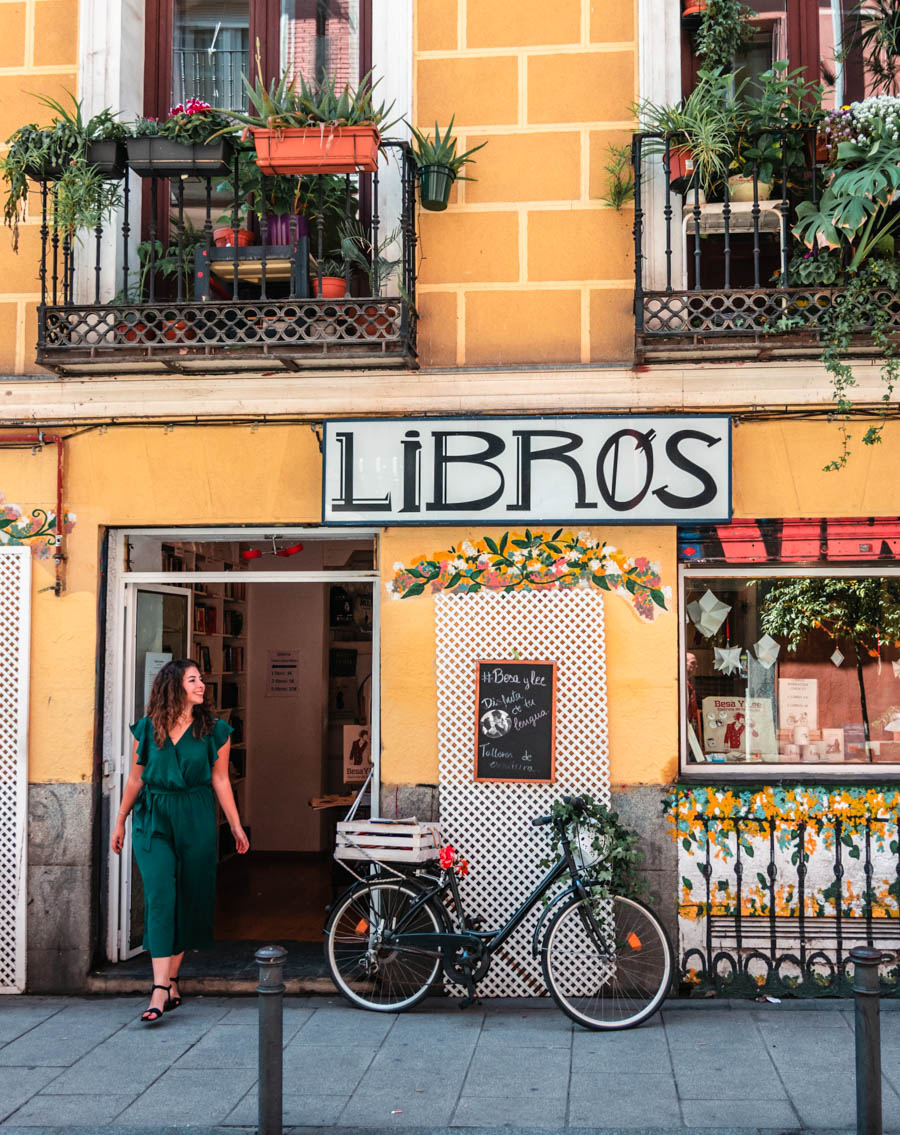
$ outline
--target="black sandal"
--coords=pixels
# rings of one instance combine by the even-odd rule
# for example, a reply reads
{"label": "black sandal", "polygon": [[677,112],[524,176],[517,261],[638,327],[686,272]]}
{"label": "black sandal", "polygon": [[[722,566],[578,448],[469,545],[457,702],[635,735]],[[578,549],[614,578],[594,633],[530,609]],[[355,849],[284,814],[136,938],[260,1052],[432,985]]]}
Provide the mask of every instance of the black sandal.
{"label": "black sandal", "polygon": [[[149,1024],[156,1023],[162,1016],[167,1006],[162,1009],[151,1006],[141,1014],[140,1020],[142,1023]],[[160,989],[164,990],[168,993],[170,990],[170,986],[165,986],[154,984],[151,990],[151,997],[154,990]]]}
{"label": "black sandal", "polygon": [[[176,995],[167,999],[165,1006],[165,1011],[171,1011],[182,1005],[182,997],[178,994],[176,989]],[[170,983],[169,989],[171,992],[172,984],[177,985],[179,979],[177,976],[170,979],[171,985]]]}

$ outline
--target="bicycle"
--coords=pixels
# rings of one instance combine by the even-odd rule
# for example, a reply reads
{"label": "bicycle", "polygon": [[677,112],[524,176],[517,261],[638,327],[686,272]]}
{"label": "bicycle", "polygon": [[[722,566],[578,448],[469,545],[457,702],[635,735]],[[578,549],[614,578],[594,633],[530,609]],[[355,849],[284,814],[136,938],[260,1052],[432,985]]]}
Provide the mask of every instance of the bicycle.
{"label": "bicycle", "polygon": [[[593,1030],[622,1030],[643,1023],[659,1009],[673,981],[673,957],[666,931],[652,911],[637,899],[609,895],[604,887],[585,874],[588,863],[583,841],[576,856],[568,839],[567,823],[546,815],[534,818],[532,826],[554,824],[562,855],[500,929],[484,930],[465,913],[457,877],[452,867],[437,874],[427,868],[407,875],[396,870],[362,879],[337,898],[325,927],[325,953],[331,976],[340,993],[355,1006],[382,1013],[407,1010],[427,996],[441,974],[467,991],[460,1008],[476,1002],[476,984],[486,975],[493,957],[552,886],[568,872],[572,884],[550,900],[536,924],[532,938],[532,956],[540,956],[544,984],[561,1010],[580,1025]],[[577,811],[581,798],[565,798]]]}

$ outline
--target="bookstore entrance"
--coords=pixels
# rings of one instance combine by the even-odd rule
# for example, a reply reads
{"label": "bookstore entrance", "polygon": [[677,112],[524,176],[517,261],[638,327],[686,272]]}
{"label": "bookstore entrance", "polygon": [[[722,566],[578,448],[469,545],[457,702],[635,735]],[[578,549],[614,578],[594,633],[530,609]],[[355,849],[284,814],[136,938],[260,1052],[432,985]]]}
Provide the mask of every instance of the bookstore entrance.
{"label": "bookstore entrance", "polygon": [[[250,839],[250,853],[239,857],[220,809],[215,939],[223,945],[263,941],[320,943],[325,910],[339,882],[332,858],[335,825],[365,780],[378,752],[378,657],[375,534],[364,532],[341,533],[312,529],[198,531],[136,531],[111,534],[110,571],[107,662],[120,681],[107,683],[107,751],[117,758],[104,764],[111,816],[115,815],[131,755],[130,723],[142,716],[155,675],[167,661],[188,656],[198,663],[213,712],[231,725],[230,774],[241,818]],[[114,962],[141,953],[144,893],[129,843],[121,857],[110,857],[108,958]]]}

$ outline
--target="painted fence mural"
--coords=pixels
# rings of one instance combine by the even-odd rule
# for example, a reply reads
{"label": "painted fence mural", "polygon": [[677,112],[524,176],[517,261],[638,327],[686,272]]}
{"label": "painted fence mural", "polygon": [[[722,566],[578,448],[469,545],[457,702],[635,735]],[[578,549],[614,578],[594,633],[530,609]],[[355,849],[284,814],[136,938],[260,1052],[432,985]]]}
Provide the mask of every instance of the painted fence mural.
{"label": "painted fence mural", "polygon": [[679,851],[679,954],[684,980],[730,992],[794,992],[807,995],[847,993],[846,960],[851,947],[868,943],[886,952],[881,972],[884,993],[900,993],[900,846],[898,834],[899,789],[895,787],[786,786],[730,787],[721,785],[673,788],[666,808]]}

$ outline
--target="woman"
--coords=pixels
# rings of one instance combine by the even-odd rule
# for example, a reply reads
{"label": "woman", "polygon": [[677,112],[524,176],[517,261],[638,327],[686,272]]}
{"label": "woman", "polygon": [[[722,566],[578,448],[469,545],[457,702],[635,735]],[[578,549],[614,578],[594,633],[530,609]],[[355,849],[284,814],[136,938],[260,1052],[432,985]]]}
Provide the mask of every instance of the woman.
{"label": "woman", "polygon": [[112,850],[118,855],[124,845],[126,817],[134,806],[133,846],[145,891],[145,931],[143,945],[151,954],[154,982],[149,1006],[140,1019],[149,1025],[182,1003],[176,984],[185,949],[209,947],[212,943],[213,910],[217,852],[217,825],[213,792],[217,798],[233,834],[238,854],[246,853],[250,843],[242,827],[228,775],[231,726],[221,719],[214,719],[204,700],[205,686],[196,663],[192,659],[168,662],[155,678],[145,716],[130,727],[135,739],[130,770],[112,840]]}

